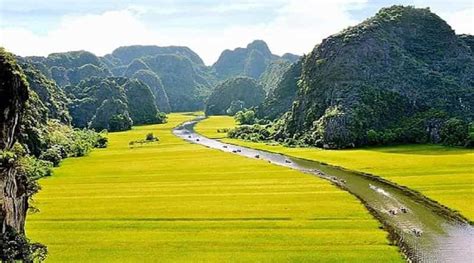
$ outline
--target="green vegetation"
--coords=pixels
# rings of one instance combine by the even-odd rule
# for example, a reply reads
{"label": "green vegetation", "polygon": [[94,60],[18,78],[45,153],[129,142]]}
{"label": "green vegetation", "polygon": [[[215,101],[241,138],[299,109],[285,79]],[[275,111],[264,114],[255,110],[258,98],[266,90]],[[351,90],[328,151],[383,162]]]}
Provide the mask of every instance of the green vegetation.
{"label": "green vegetation", "polygon": [[[88,157],[77,159],[67,159],[54,172],[54,176],[41,180],[42,191],[35,197],[35,204],[41,211],[28,217],[27,231],[30,237],[47,245],[49,250],[48,262],[85,262],[147,261],[180,262],[187,261],[218,262],[239,260],[247,262],[288,261],[316,261],[323,262],[350,261],[373,262],[402,262],[396,247],[389,245],[384,232],[356,198],[323,180],[261,161],[241,157],[186,142],[172,135],[171,128],[195,116],[171,113],[168,124],[135,127],[130,131],[109,134],[109,145],[107,149],[93,151]],[[159,137],[161,141],[134,148],[128,146],[129,141],[145,138],[150,132]]]}
{"label": "green vegetation", "polygon": [[158,112],[157,107],[155,103],[154,96],[148,86],[142,82],[137,80],[132,79],[128,81],[124,84],[124,88],[126,96],[127,96],[128,106],[131,118],[136,125],[149,124],[157,123],[157,116]]}
{"label": "green vegetation", "polygon": [[277,81],[273,89],[270,89],[263,103],[259,105],[257,113],[258,117],[267,119],[272,120],[279,118],[285,113],[290,110],[297,93],[298,89],[298,81],[301,75],[302,65],[302,61],[304,58],[302,60],[289,66],[286,72],[283,73]]}
{"label": "green vegetation", "polygon": [[[303,59],[301,76],[288,84],[287,90],[296,90],[291,86],[298,85],[298,93],[289,113],[283,117],[284,123],[277,132],[276,138],[282,140],[290,138],[300,141],[304,144],[328,148],[347,148],[366,145],[370,143],[436,143],[443,142],[440,134],[451,118],[457,118],[465,122],[463,126],[474,119],[474,88],[472,76],[474,76],[474,56],[465,38],[459,38],[447,23],[427,9],[419,9],[412,7],[395,6],[381,9],[374,17],[327,38]],[[450,138],[448,143],[459,145],[461,141],[452,142]]]}
{"label": "green vegetation", "polygon": [[29,64],[22,64],[21,66],[27,79],[30,88],[37,94],[39,98],[43,103],[46,109],[48,114],[48,118],[56,119],[60,121],[65,124],[71,124],[71,117],[68,111],[68,105],[69,101],[62,89],[57,86],[55,82],[49,79],[39,71]]}
{"label": "green vegetation", "polygon": [[26,72],[26,77],[21,67],[20,69],[12,55],[0,48],[0,76],[2,80],[0,84],[1,105],[0,128],[1,133],[0,142],[0,200],[1,209],[0,214],[1,226],[0,241],[0,261],[7,262],[21,261],[26,262],[36,262],[45,258],[47,253],[46,247],[39,243],[33,243],[25,236],[24,225],[27,212],[33,212],[37,209],[31,205],[31,199],[40,189],[36,181],[51,174],[51,167],[60,165],[62,158],[84,156],[94,147],[104,148],[107,144],[107,137],[89,130],[73,129],[70,125],[71,118],[67,109],[69,101],[60,89],[40,71],[35,69],[32,65],[27,63],[22,65]]}
{"label": "green vegetation", "polygon": [[136,78],[144,83],[149,86],[155,98],[155,102],[157,107],[159,111],[167,113],[171,112],[171,106],[170,106],[168,97],[165,91],[161,80],[156,74],[149,70],[140,70],[135,72],[132,76],[132,78]]}
{"label": "green vegetation", "polygon": [[243,110],[245,111],[240,111],[236,113],[234,117],[237,122],[242,125],[250,125],[255,123],[256,121],[255,112],[252,110]]}
{"label": "green vegetation", "polygon": [[73,118],[73,124],[77,127],[89,127],[99,131],[105,129],[111,131],[119,131],[131,129],[132,123],[136,125],[156,123],[163,122],[162,117],[158,112],[153,94],[148,86],[139,80],[122,78],[92,78],[81,82],[78,86],[70,86],[66,87],[66,91],[74,98],[70,106],[70,112]]}
{"label": "green vegetation", "polygon": [[259,105],[263,100],[265,96],[265,92],[262,87],[255,80],[244,77],[239,77],[227,80],[216,87],[206,102],[206,107],[205,111],[206,115],[222,115],[227,114],[232,115],[241,110]]}
{"label": "green vegetation", "polygon": [[211,84],[201,72],[188,58],[176,55],[158,55],[156,56],[143,58],[143,61],[148,65],[150,69],[158,75],[162,82],[167,95],[169,99],[170,106],[172,111],[185,111],[203,109],[205,97],[207,97],[211,88]]}
{"label": "green vegetation", "polygon": [[68,85],[76,85],[83,80],[93,77],[99,77],[103,78],[112,76],[111,73],[104,63],[102,63],[98,57],[91,53],[86,51],[70,51],[72,52],[54,53],[46,57],[31,57],[21,58],[21,62],[29,64],[41,71],[46,76],[53,79],[59,86],[64,87]]}
{"label": "green vegetation", "polygon": [[210,71],[204,64],[199,56],[187,47],[168,47],[146,46],[129,46],[115,49],[112,54],[104,56],[103,61],[116,76],[124,76],[141,80],[149,86],[156,98],[156,103],[159,109],[164,112],[177,111],[197,110],[203,108],[205,98],[207,97],[215,80]]}
{"label": "green vegetation", "polygon": [[217,130],[232,129],[236,125],[233,117],[221,116],[215,116],[207,119],[197,125],[196,131],[212,138],[221,139],[226,142],[258,149],[285,154],[291,156],[322,162],[352,170],[376,175],[401,185],[411,188],[448,207],[459,212],[470,220],[474,222],[474,208],[471,204],[474,199],[474,174],[472,168],[474,164],[474,154],[472,150],[434,145],[401,145],[397,146],[365,148],[353,150],[326,150],[315,148],[291,148],[276,144],[269,144],[252,142],[233,139],[227,139],[225,133],[218,133]]}
{"label": "green vegetation", "polygon": [[287,60],[276,60],[268,65],[266,69],[262,74],[259,79],[259,82],[267,93],[275,89],[282,77],[288,70],[292,63]]}

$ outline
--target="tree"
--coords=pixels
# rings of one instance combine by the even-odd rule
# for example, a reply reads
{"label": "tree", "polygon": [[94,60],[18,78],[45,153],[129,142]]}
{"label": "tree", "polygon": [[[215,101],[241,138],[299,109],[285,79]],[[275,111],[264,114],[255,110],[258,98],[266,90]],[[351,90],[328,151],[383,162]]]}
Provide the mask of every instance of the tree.
{"label": "tree", "polygon": [[240,111],[235,114],[234,118],[242,125],[251,125],[255,123],[256,122],[255,113],[253,110],[248,110],[244,111]]}
{"label": "tree", "polygon": [[469,137],[469,129],[467,123],[459,119],[455,118],[450,118],[452,119],[447,120],[441,130],[441,139],[443,144],[451,146],[464,146]]}

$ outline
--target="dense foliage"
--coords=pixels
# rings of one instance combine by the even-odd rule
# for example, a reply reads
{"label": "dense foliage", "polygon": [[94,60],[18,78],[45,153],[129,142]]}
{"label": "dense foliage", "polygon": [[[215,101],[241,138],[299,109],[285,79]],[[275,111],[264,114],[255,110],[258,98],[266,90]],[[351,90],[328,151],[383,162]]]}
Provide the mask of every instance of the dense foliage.
{"label": "dense foliage", "polygon": [[133,124],[147,124],[160,122],[154,96],[148,85],[136,79],[116,78],[93,78],[83,81],[78,86],[69,86],[65,89],[73,99],[70,108],[70,112],[73,118],[73,124],[77,127],[90,127],[98,131],[105,129],[112,131],[118,131],[130,129]]}
{"label": "dense foliage", "polygon": [[237,122],[242,125],[250,125],[255,123],[256,121],[256,116],[254,111],[252,110],[244,110],[236,113],[234,117]]}
{"label": "dense foliage", "polygon": [[266,69],[260,77],[259,82],[267,93],[270,92],[276,88],[282,77],[288,70],[291,65],[290,61],[284,60],[277,60],[271,63],[270,63]]}
{"label": "dense foliage", "polygon": [[130,116],[133,121],[133,123],[138,125],[143,124],[151,124],[157,122],[157,116],[158,112],[157,107],[155,103],[154,96],[149,87],[149,86],[140,81],[132,79],[126,82],[124,86],[125,93],[127,97],[128,105]]}
{"label": "dense foliage", "polygon": [[265,92],[261,86],[255,80],[244,77],[238,77],[236,78],[227,80],[216,87],[208,99],[205,110],[206,115],[223,115],[227,114],[231,115],[236,112],[245,108],[250,108],[258,105],[264,100]]}
{"label": "dense foliage", "polygon": [[264,118],[272,120],[281,117],[286,111],[290,110],[297,93],[298,87],[298,81],[301,75],[302,66],[302,62],[300,61],[295,63],[288,67],[286,71],[278,78],[274,87],[269,90],[267,95],[264,101],[258,108],[257,114],[260,118]]}
{"label": "dense foliage", "polygon": [[44,105],[48,114],[48,118],[57,119],[66,124],[71,124],[71,117],[68,111],[68,105],[69,101],[62,89],[57,86],[55,82],[49,79],[44,75],[29,64],[21,64],[27,79],[30,88],[37,94]]}
{"label": "dense foliage", "polygon": [[[363,145],[376,141],[388,142],[441,142],[440,133],[449,118],[456,117],[465,122],[473,121],[474,113],[474,61],[472,52],[464,40],[460,40],[448,24],[427,9],[418,9],[411,7],[395,6],[383,9],[375,16],[358,25],[326,39],[303,59],[301,76],[298,82],[298,94],[289,113],[284,116],[284,124],[276,135],[276,139],[282,140],[292,138],[307,144],[331,148],[342,148]],[[440,119],[434,112],[440,112],[446,116]],[[453,144],[450,138],[446,143]]]}

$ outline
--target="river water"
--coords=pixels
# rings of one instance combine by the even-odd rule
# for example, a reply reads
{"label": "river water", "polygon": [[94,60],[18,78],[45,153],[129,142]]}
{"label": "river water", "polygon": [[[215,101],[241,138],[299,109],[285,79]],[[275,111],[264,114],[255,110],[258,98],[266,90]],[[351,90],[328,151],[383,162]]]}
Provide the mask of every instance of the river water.
{"label": "river water", "polygon": [[385,182],[374,177],[348,171],[316,162],[290,157],[283,155],[224,143],[217,140],[207,138],[195,132],[194,127],[202,118],[184,123],[173,130],[173,134],[190,142],[246,157],[268,161],[276,165],[284,166],[326,179],[359,198],[369,210],[385,227],[391,234],[393,241],[399,245],[411,262],[474,262],[474,228],[459,218],[450,216],[438,206],[426,201],[424,197],[412,194],[392,184]]}

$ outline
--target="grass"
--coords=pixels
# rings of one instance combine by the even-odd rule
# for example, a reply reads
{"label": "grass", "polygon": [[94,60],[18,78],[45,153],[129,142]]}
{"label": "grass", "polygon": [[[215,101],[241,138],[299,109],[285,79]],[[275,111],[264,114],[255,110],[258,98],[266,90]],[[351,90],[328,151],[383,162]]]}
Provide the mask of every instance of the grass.
{"label": "grass", "polygon": [[413,189],[438,202],[459,212],[470,220],[474,222],[474,151],[468,149],[448,147],[437,145],[406,145],[345,150],[324,150],[316,148],[290,148],[277,145],[269,145],[262,143],[254,143],[231,139],[225,139],[226,133],[217,133],[217,128],[231,128],[235,126],[233,118],[225,116],[216,116],[205,120],[197,126],[197,131],[214,138],[222,139],[227,142],[264,150],[281,153],[296,157],[320,161],[333,165],[344,167],[351,170],[374,174],[396,183]]}
{"label": "grass", "polygon": [[[171,129],[178,124],[193,117],[185,114],[171,114],[168,124],[136,127],[131,131],[109,134],[109,148],[96,150],[88,157],[65,160],[50,178],[41,180],[42,191],[36,196],[34,205],[42,211],[28,216],[27,233],[31,239],[46,244],[49,249],[48,262],[286,262],[359,262],[399,262],[403,260],[396,247],[388,244],[387,235],[357,199],[323,180],[285,168],[188,143],[172,135]],[[160,137],[160,142],[133,149],[128,148],[128,141],[142,139],[149,131]]]}

